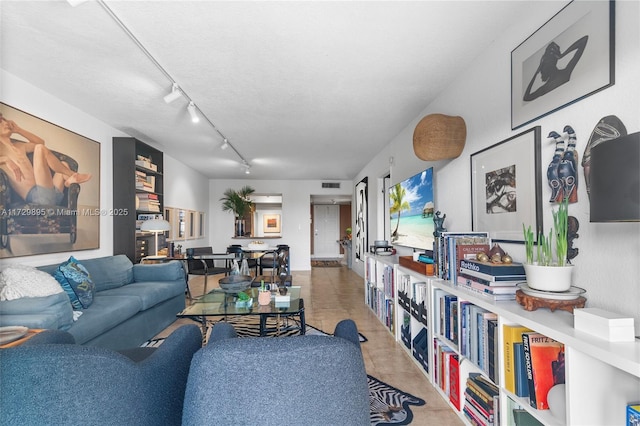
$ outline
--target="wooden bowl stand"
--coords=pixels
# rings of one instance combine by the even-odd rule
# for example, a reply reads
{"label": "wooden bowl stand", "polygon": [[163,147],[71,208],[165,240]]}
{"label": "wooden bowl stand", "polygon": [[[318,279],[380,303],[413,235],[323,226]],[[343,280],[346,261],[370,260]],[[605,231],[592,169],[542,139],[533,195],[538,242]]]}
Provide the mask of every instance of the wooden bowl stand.
{"label": "wooden bowl stand", "polygon": [[560,300],[543,298],[527,295],[521,290],[517,290],[516,295],[516,301],[528,311],[533,311],[539,308],[549,308],[552,312],[557,309],[566,311],[572,313],[574,308],[582,308],[585,306],[586,298],[582,296],[571,300]]}

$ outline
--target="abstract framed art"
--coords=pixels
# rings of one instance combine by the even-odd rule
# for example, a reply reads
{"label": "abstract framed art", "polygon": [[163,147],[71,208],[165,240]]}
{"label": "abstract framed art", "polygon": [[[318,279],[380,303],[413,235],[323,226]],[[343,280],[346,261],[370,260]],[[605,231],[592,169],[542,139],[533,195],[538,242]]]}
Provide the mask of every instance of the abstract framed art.
{"label": "abstract framed art", "polygon": [[356,203],[356,216],[354,240],[354,249],[356,260],[364,261],[364,257],[367,250],[368,238],[368,178],[364,177],[355,187]]}
{"label": "abstract framed art", "polygon": [[100,217],[114,213],[100,209],[100,144],[92,140],[0,102],[0,157],[4,158],[0,164],[0,258],[4,258],[99,248],[99,234]]}
{"label": "abstract framed art", "polygon": [[489,232],[492,240],[507,242],[523,242],[523,224],[528,227],[530,225],[536,234],[543,229],[541,198],[541,127],[537,126],[470,155],[471,166],[472,230]]}
{"label": "abstract framed art", "polygon": [[591,95],[614,84],[615,78],[615,1],[572,1],[511,52],[511,121],[512,129],[518,128]]}
{"label": "abstract framed art", "polygon": [[281,233],[281,222],[279,214],[264,214],[263,217],[263,233]]}

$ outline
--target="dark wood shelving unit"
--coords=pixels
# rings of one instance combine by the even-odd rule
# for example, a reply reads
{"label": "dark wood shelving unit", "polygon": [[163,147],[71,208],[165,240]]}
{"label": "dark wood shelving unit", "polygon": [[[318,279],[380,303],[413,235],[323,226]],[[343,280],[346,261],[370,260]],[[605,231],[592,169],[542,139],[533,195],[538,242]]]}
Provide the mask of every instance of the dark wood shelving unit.
{"label": "dark wood shelving unit", "polygon": [[[153,234],[142,234],[136,232],[136,222],[139,214],[156,215],[161,215],[164,210],[163,193],[163,152],[152,147],[134,138],[128,137],[114,137],[113,142],[113,198],[114,210],[129,212],[125,215],[114,216],[114,254],[124,254],[135,263],[139,263],[142,258],[155,253],[155,239]],[[159,211],[150,211],[136,208],[136,198],[137,194],[156,194],[160,203]],[[136,189],[137,171],[142,171],[147,176],[153,176],[155,180],[153,191],[147,191],[140,189]],[[156,170],[135,164],[138,155],[151,159],[152,164],[156,166]],[[165,236],[160,233],[158,240],[159,247],[162,248],[165,244]]]}

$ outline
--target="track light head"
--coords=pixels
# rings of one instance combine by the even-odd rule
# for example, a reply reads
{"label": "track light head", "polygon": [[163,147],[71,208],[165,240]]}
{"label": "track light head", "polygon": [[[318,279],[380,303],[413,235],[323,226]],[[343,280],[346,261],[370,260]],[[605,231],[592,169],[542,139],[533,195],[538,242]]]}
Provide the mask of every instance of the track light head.
{"label": "track light head", "polygon": [[164,101],[168,104],[176,100],[182,96],[182,94],[177,83],[173,83],[171,92],[168,94],[164,96]]}
{"label": "track light head", "polygon": [[199,118],[197,114],[195,105],[193,101],[189,102],[187,109],[191,117],[192,122],[194,123],[198,123],[200,119]]}
{"label": "track light head", "polygon": [[250,166],[246,166],[245,169],[245,174],[250,174]]}
{"label": "track light head", "polygon": [[223,141],[223,142],[220,147],[222,150],[226,150],[229,146],[228,140],[225,138]]}

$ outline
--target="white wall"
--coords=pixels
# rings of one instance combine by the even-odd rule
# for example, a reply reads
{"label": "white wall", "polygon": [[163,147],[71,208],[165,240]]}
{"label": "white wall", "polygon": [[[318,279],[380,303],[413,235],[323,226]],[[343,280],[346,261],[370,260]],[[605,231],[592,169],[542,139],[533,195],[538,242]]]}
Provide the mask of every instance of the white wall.
{"label": "white wall", "polygon": [[[544,171],[553,154],[554,146],[545,138],[553,129],[561,133],[567,123],[575,129],[578,139],[578,152],[581,159],[588,137],[600,118],[613,114],[621,118],[629,133],[640,131],[640,67],[639,2],[617,1],[616,6],[616,68],[615,85],[512,132],[510,121],[510,52],[566,3],[538,2],[533,9],[516,24],[512,26],[486,51],[480,53],[474,64],[389,143],[388,149],[373,160],[353,181],[358,181],[365,176],[376,177],[390,156],[394,157],[391,175],[393,184],[428,167],[430,163],[419,160],[414,156],[412,141],[413,131],[419,120],[427,114],[438,113],[463,116],[467,126],[467,136],[465,149],[459,158],[438,164],[435,172],[436,209],[446,214],[445,227],[451,230],[471,230],[470,154],[492,145],[537,125],[542,127],[542,175],[544,227],[548,231],[552,224],[551,207],[548,201],[550,193]],[[579,171],[579,202],[569,206],[569,213],[580,221],[579,238],[573,242],[580,252],[573,262],[576,266],[573,284],[586,289],[587,306],[596,307],[635,317],[637,331],[640,327],[640,223],[589,223],[589,202],[584,183],[582,167]],[[524,245],[506,244],[502,247],[511,254],[516,261],[523,261]],[[376,221],[370,219],[369,240],[382,239]],[[362,264],[354,263],[354,270],[363,275]],[[370,196],[377,196],[380,191],[370,191]],[[370,217],[375,217],[375,211],[369,211]],[[376,203],[370,199],[371,209]]]}
{"label": "white wall", "polygon": [[[184,250],[189,247],[209,246],[209,234],[212,232],[207,219],[209,207],[209,180],[205,177],[188,166],[165,154],[164,157],[164,206],[205,212],[205,237],[200,239],[178,240],[174,240],[175,244],[180,244]],[[162,150],[162,146],[156,146],[157,148]]]}
{"label": "white wall", "polygon": [[290,246],[291,270],[310,270],[311,242],[310,213],[311,195],[341,195],[353,193],[353,183],[349,181],[330,181],[340,183],[341,189],[325,189],[321,187],[322,181],[315,180],[288,181],[284,180],[211,180],[209,190],[210,207],[209,212],[209,228],[214,231],[209,234],[209,243],[213,248],[214,252],[224,252],[229,244],[247,244],[250,240],[244,239],[233,239],[234,227],[234,215],[229,212],[222,212],[220,199],[227,188],[239,189],[248,184],[259,194],[274,193],[282,194],[282,215],[281,238],[265,240],[271,245],[286,244]]}

